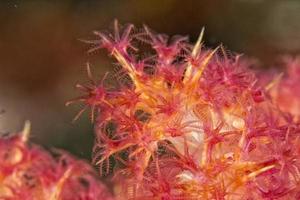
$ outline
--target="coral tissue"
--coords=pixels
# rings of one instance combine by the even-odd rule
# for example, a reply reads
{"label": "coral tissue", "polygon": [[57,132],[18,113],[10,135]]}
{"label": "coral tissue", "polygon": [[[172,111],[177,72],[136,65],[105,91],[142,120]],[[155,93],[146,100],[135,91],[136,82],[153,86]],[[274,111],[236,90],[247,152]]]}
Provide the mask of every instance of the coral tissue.
{"label": "coral tissue", "polygon": [[[98,165],[102,175],[110,174],[114,183],[115,196],[119,199],[205,200],[240,199],[250,200],[267,199],[300,199],[299,175],[300,161],[300,130],[298,118],[295,114],[299,114],[299,94],[292,91],[298,90],[299,77],[291,73],[293,77],[284,79],[279,85],[276,78],[267,85],[260,85],[257,77],[249,67],[249,62],[241,56],[227,53],[222,46],[215,49],[204,48],[202,41],[203,31],[195,44],[191,46],[186,37],[176,36],[170,38],[162,34],[157,34],[145,26],[142,32],[133,32],[133,25],[128,25],[121,29],[116,22],[114,33],[95,32],[96,40],[86,41],[92,45],[90,52],[105,48],[118,64],[120,70],[109,78],[109,74],[99,83],[94,80],[88,65],[89,84],[76,86],[83,92],[82,96],[70,102],[79,101],[85,105],[76,118],[87,108],[91,108],[91,119],[95,123],[96,141],[94,149],[94,163]],[[114,84],[107,84],[109,79],[113,79]],[[296,70],[294,65],[290,70]]]}
{"label": "coral tissue", "polygon": [[73,157],[65,152],[57,151],[55,156],[47,152],[39,146],[26,144],[27,142],[29,131],[29,125],[27,122],[24,129],[20,134],[18,134],[0,138],[0,200],[112,200],[110,195],[102,183],[94,177],[96,177],[91,167],[83,161],[77,160]]}

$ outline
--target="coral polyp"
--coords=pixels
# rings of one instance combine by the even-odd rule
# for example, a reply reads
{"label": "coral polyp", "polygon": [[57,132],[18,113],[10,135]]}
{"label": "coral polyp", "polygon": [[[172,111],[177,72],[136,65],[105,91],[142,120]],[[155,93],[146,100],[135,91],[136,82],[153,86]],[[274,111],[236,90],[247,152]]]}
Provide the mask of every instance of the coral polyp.
{"label": "coral polyp", "polygon": [[0,200],[18,200],[22,199],[27,200],[93,200],[97,199],[112,200],[112,198],[104,186],[96,177],[92,169],[86,162],[75,159],[74,157],[63,151],[57,151],[55,157],[40,147],[35,145],[31,145],[27,144],[27,139],[29,132],[29,123],[27,123],[23,131],[19,134],[9,136],[0,138]]}
{"label": "coral polyp", "polygon": [[288,112],[294,116],[295,120],[300,120],[300,80],[299,75],[300,77],[300,58],[298,57],[294,58],[285,56],[283,60],[285,70],[284,76],[277,81],[274,87],[272,87],[271,92],[272,97],[282,111]]}
{"label": "coral polyp", "polygon": [[[133,33],[133,25],[128,25],[121,29],[116,21],[114,34],[107,34],[96,32],[97,40],[87,42],[92,44],[91,52],[104,48],[121,66],[121,71],[112,77],[116,82],[112,88],[105,88],[103,82],[97,85],[92,81],[90,86],[79,86],[88,94],[78,100],[91,107],[92,120],[96,116],[95,124],[96,140],[94,151],[94,163],[99,166],[101,174],[114,174],[116,196],[120,199],[162,199],[177,200],[206,199],[210,200],[233,199],[298,199],[300,194],[299,181],[299,126],[296,122],[289,120],[273,101],[265,88],[258,84],[258,80],[250,68],[250,62],[239,55],[230,54],[221,46],[215,49],[205,48],[202,42],[203,30],[194,46],[185,37],[177,36],[170,38],[162,34],[157,34],[145,26],[142,32]],[[91,73],[88,69],[89,78]]]}

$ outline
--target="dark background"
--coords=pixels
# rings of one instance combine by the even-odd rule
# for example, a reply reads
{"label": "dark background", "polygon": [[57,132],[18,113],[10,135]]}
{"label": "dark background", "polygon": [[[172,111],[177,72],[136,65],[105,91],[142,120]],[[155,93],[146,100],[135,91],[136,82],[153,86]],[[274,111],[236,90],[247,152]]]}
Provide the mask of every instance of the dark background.
{"label": "dark background", "polygon": [[257,59],[262,67],[272,67],[277,56],[283,54],[297,54],[300,50],[300,0],[284,0],[280,1],[272,0],[219,0],[122,0],[76,0],[10,0],[0,0],[0,109],[7,111],[0,116],[0,131],[4,133],[20,131],[26,119],[32,121],[32,131],[31,140],[49,148],[55,147],[65,149],[81,157],[89,159],[93,141],[93,131],[87,115],[83,115],[76,123],[72,124],[72,118],[81,107],[77,106],[65,107],[63,103],[79,94],[74,88],[75,83],[86,81],[85,64],[89,59],[93,64],[94,74],[100,79],[105,72],[112,69],[111,60],[102,53],[92,56],[87,55],[88,46],[77,39],[92,39],[92,30],[105,30],[110,27],[114,19],[118,19],[121,23],[133,23],[140,28],[144,23],[160,33],[189,35],[191,42],[195,41],[202,27],[206,28],[205,36],[206,46],[216,46],[221,43],[233,51],[243,53]]}

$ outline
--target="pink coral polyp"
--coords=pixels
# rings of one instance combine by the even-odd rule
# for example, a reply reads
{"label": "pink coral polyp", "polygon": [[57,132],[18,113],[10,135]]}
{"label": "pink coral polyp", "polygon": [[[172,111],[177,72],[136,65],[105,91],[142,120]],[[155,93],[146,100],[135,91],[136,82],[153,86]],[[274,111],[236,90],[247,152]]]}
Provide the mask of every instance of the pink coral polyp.
{"label": "pink coral polyp", "polygon": [[13,136],[5,137],[0,138],[0,199],[3,200],[65,200],[94,200],[99,199],[108,200],[112,200],[110,195],[103,184],[102,184],[96,179],[92,169],[87,163],[77,160],[70,155],[64,152],[59,152],[57,159],[43,149],[35,145],[27,145],[25,136],[29,130],[24,130],[21,134]]}
{"label": "pink coral polyp", "polygon": [[279,107],[282,111],[290,113],[295,119],[299,121],[300,119],[300,86],[299,88],[300,82],[300,57],[293,58],[291,57],[285,57],[284,60],[285,73],[283,77],[276,82],[276,86],[273,87],[270,92],[273,98]]}
{"label": "pink coral polyp", "polygon": [[[99,167],[101,172],[113,172],[115,179],[115,191],[119,199],[178,199],[183,200],[202,199],[297,199],[300,193],[299,182],[299,124],[287,120],[284,115],[271,100],[267,90],[260,86],[255,75],[249,68],[249,63],[238,55],[228,55],[221,46],[213,50],[204,48],[202,42],[203,31],[195,45],[191,45],[185,37],[176,36],[171,39],[164,35],[155,33],[145,26],[143,32],[132,34],[133,26],[129,25],[121,29],[116,22],[114,35],[97,32],[98,40],[88,42],[93,44],[92,51],[102,48],[106,49],[122,68],[120,73],[113,77],[117,82],[115,87],[105,94],[101,93],[101,98],[97,98],[94,91],[86,90],[92,103],[91,108],[98,118],[95,122],[96,138],[94,161]],[[103,86],[94,85],[95,88]],[[147,53],[142,51],[149,49]]]}

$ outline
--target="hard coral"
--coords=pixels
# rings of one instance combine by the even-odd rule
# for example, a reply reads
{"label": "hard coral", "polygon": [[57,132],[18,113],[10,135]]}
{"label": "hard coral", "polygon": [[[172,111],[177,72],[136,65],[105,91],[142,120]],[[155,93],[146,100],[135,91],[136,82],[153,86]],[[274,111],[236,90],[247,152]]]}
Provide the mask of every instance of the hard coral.
{"label": "hard coral", "polygon": [[[117,86],[113,89],[108,89],[91,81],[91,86],[81,86],[87,95],[79,99],[91,107],[92,116],[97,115],[95,124],[96,138],[94,161],[100,168],[101,173],[114,171],[116,185],[115,190],[120,199],[180,199],[184,200],[199,199],[298,199],[300,194],[299,181],[299,124],[289,120],[285,116],[273,103],[265,89],[257,83],[257,78],[249,68],[248,63],[237,55],[228,55],[222,47],[213,50],[204,48],[202,42],[203,31],[195,45],[190,45],[185,37],[174,37],[170,39],[164,35],[155,33],[145,26],[142,33],[130,33],[134,26],[128,25],[121,31],[116,21],[114,35],[96,32],[99,40],[89,42],[93,44],[91,52],[103,47],[115,58],[122,67],[122,73],[128,76],[126,85],[116,76]],[[143,58],[145,53],[139,52],[135,45],[141,44],[148,44],[151,48],[149,57]]]}

